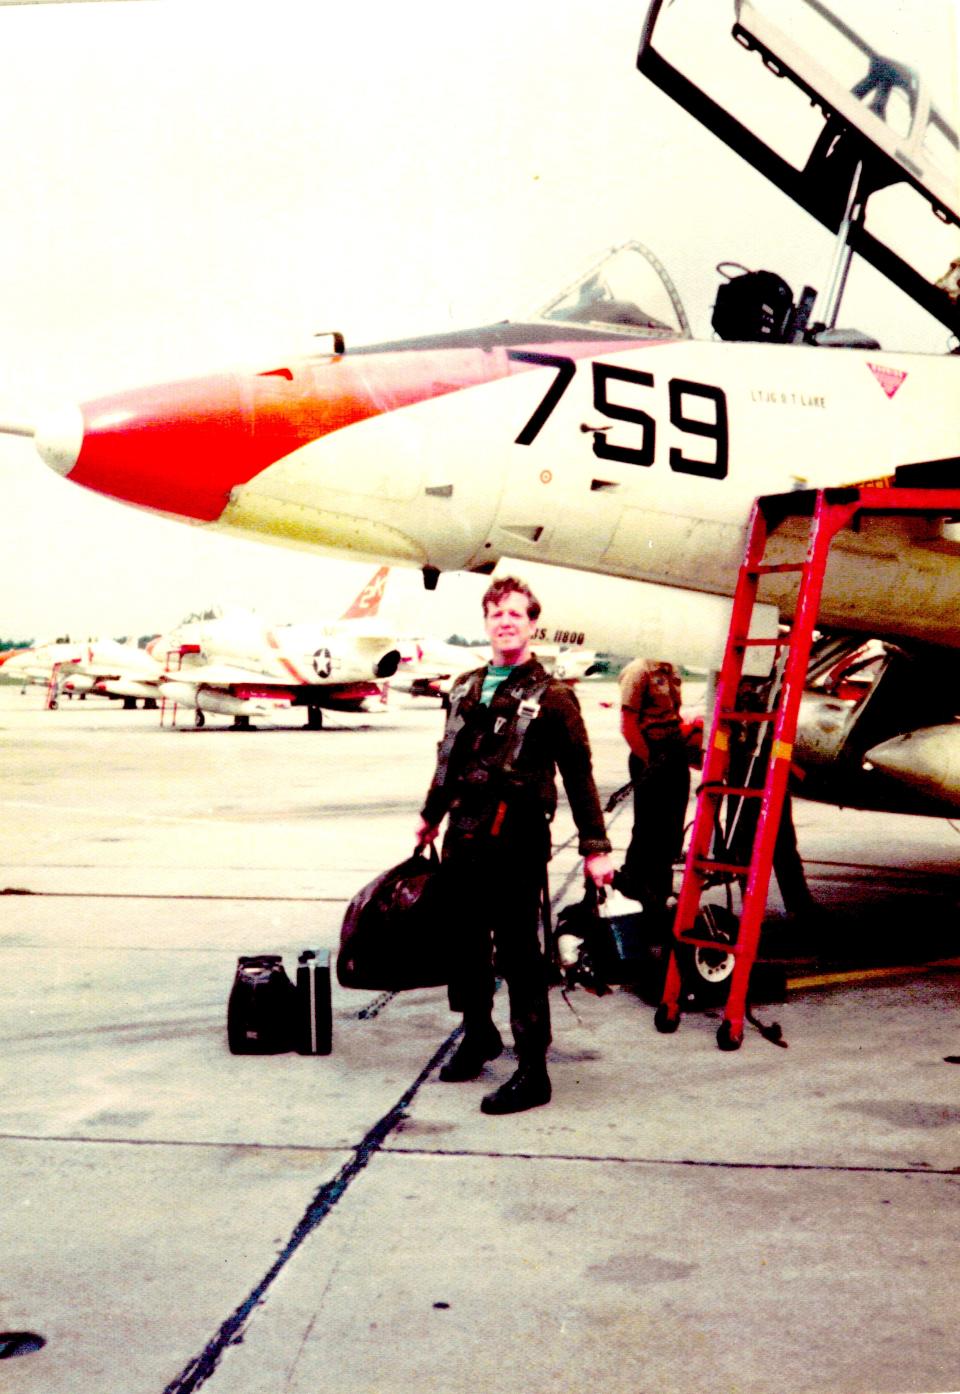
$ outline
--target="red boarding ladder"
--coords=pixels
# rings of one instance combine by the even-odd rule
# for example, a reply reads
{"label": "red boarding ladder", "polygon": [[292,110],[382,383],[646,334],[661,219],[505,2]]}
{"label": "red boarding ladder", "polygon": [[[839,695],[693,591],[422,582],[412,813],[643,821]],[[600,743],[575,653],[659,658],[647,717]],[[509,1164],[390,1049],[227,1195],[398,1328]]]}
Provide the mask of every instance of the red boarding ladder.
{"label": "red boarding ladder", "polygon": [[60,694],[60,670],[63,665],[58,661],[53,663],[48,683],[44,709],[49,710],[57,708]]}
{"label": "red boarding ladder", "polygon": [[[674,936],[661,1003],[654,1018],[657,1030],[669,1034],[679,1027],[682,978],[677,955],[678,946],[731,952],[735,956],[728,997],[716,1041],[722,1050],[736,1050],[742,1043],[750,976],[757,953],[779,825],[788,782],[796,727],[831,542],[838,531],[862,513],[943,516],[960,514],[960,490],[931,487],[902,487],[880,482],[876,484],[770,496],[756,500],[749,524],[747,544],[734,595],[730,627],[721,671],[690,843],[673,928]],[[749,629],[760,580],[767,574],[797,572],[801,580],[791,629],[777,638],[752,638]],[[779,648],[783,674],[768,712],[737,710],[737,699],[747,650],[760,644]],[[745,883],[738,934],[731,944],[707,937],[700,914],[701,895],[707,886],[733,877]],[[731,737],[743,724],[772,722],[771,739],[756,742],[767,761],[761,788],[728,783]],[[760,800],[748,861],[732,861],[715,834],[720,826],[721,805],[725,799]],[[805,557],[785,562],[767,563],[764,558],[769,535],[786,517],[811,517]]]}
{"label": "red boarding ladder", "polygon": [[[166,652],[164,663],[164,672],[178,672],[182,669],[184,656],[189,653],[196,653],[200,652],[200,646],[195,644],[183,644]],[[161,694],[160,703],[160,726],[166,725],[166,716],[169,708],[171,716],[170,724],[175,727],[177,723],[178,705],[176,701]],[[172,663],[176,658],[176,666]]]}

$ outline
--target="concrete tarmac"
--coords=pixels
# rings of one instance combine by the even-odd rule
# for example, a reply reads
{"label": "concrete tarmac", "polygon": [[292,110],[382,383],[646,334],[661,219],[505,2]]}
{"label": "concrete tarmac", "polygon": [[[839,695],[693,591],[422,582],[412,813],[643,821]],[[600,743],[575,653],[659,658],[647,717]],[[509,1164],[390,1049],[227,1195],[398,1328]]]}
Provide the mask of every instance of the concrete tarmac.
{"label": "concrete tarmac", "polygon": [[[386,995],[334,989],[334,1049],[328,1057],[231,1057],[225,1039],[226,1004],[238,953],[278,951],[292,970],[299,948],[336,945],[345,902],[374,874],[407,855],[442,721],[437,707],[400,702],[374,714],[331,718],[320,733],[289,725],[240,733],[212,716],[205,731],[161,728],[156,714],[89,701],[42,711],[43,691],[0,688],[3,815],[0,1034],[0,1388],[22,1394],[282,1394],[548,1394],[593,1390],[685,1394],[929,1394],[960,1389],[960,1068],[944,1058],[960,1054],[957,829],[948,821],[844,812],[796,802],[798,840],[822,914],[813,928],[791,926],[772,895],[765,954],[780,960],[792,988],[758,1015],[781,1023],[786,1049],[749,1028],[740,1052],[716,1049],[716,1013],[689,1012],[675,1035],[657,1035],[650,1005],[633,992],[553,994],[552,1104],[511,1118],[482,1116],[479,1099],[513,1070],[510,1050],[471,1084],[441,1084],[436,1070],[457,1039],[442,989]],[[627,778],[611,684],[580,685],[603,796]],[[551,879],[555,905],[579,898],[581,871],[565,804],[557,820]],[[609,818],[616,849],[630,837],[629,800]],[[34,1335],[16,1350],[2,1333]]]}

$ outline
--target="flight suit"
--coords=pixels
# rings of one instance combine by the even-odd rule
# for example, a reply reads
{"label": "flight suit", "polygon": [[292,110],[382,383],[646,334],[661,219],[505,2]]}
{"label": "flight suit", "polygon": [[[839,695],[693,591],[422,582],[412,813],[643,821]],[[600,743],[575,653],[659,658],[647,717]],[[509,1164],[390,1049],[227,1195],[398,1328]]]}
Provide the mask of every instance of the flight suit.
{"label": "flight suit", "polygon": [[[559,769],[579,835],[579,851],[585,856],[610,850],[593,775],[589,742],[576,697],[566,685],[549,679],[536,658],[511,670],[486,707],[479,699],[485,667],[458,678],[447,722],[462,721],[445,764],[440,760],[421,814],[434,827],[447,815],[449,825],[443,842],[441,871],[451,930],[457,945],[449,992],[450,1009],[464,1013],[465,1036],[480,1037],[490,1026],[496,973],[506,980],[514,1042],[520,1064],[544,1061],[551,1037],[548,995],[548,967],[539,940],[540,907],[551,849],[549,825],[557,803],[555,776]],[[520,700],[532,690],[540,690],[540,710],[527,729],[512,772],[503,772],[503,760]]]}

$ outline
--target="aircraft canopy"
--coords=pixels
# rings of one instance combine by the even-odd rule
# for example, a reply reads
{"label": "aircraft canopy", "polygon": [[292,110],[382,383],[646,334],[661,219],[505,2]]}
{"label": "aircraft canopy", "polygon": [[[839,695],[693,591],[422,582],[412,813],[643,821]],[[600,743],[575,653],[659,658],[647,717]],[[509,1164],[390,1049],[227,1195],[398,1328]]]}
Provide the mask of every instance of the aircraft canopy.
{"label": "aircraft canopy", "polygon": [[957,133],[956,38],[953,7],[948,0],[925,0],[924,6],[906,6],[896,0],[734,0],[653,0],[648,9],[638,56],[638,69],[834,233],[848,220],[847,244],[956,334],[960,331],[960,288],[952,260],[960,255],[960,146]]}
{"label": "aircraft canopy", "polygon": [[614,248],[538,312],[537,317],[611,329],[635,337],[647,330],[661,338],[666,333],[690,338],[690,327],[677,291],[666,270],[653,254],[639,242],[632,241]]}

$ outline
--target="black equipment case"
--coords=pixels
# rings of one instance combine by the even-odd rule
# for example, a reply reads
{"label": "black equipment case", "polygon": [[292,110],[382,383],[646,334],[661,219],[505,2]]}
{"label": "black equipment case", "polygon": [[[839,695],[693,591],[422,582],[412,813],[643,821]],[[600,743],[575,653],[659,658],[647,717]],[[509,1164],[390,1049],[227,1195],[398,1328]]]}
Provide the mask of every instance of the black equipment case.
{"label": "black equipment case", "polygon": [[296,989],[294,1035],[295,1049],[301,1054],[325,1055],[332,1051],[331,957],[328,949],[306,950],[300,952],[296,974]]}

